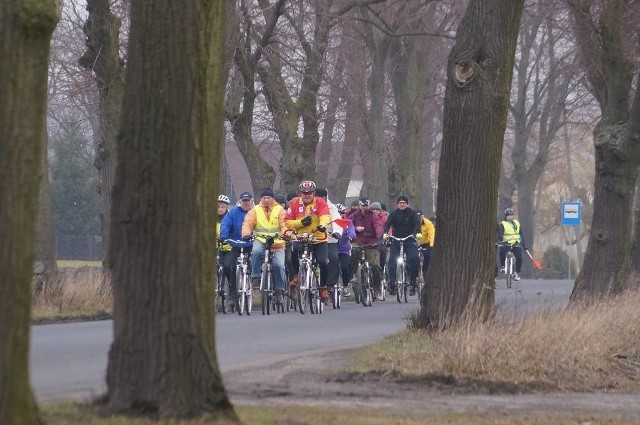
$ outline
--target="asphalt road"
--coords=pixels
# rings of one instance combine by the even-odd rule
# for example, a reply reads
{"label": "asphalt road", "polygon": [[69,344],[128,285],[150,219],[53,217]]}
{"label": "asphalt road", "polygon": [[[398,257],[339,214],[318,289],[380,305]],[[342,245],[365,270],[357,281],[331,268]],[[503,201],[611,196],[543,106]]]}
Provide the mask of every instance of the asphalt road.
{"label": "asphalt road", "polygon": [[[369,309],[353,303],[344,303],[342,309],[337,311],[328,306],[323,315],[300,314],[296,312],[264,316],[257,309],[248,317],[235,314],[216,315],[216,343],[219,363],[222,373],[262,364],[268,364],[294,357],[318,354],[365,345],[406,328],[406,316],[418,309],[417,297],[412,297],[408,304],[399,304],[389,296],[385,302],[376,303]],[[30,371],[32,384],[39,402],[49,402],[64,399],[84,399],[101,394],[106,390],[105,377],[108,350],[112,339],[112,321],[98,321],[80,323],[34,326],[31,331],[31,346]],[[573,281],[545,281],[523,280],[511,289],[506,289],[504,279],[498,281],[496,289],[496,304],[499,316],[509,320],[531,311],[560,308],[566,305]]]}

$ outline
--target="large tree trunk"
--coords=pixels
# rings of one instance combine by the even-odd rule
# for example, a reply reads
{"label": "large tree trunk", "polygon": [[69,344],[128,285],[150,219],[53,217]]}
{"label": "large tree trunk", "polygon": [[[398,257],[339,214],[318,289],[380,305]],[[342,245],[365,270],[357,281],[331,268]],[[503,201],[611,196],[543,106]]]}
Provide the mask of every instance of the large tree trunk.
{"label": "large tree trunk", "polygon": [[461,320],[484,321],[491,319],[494,313],[494,268],[495,214],[501,158],[517,36],[524,0],[471,0],[458,30],[455,46],[449,56],[447,85],[445,98],[443,143],[439,176],[437,228],[438,236],[427,278],[419,319],[422,327],[447,327]]}
{"label": "large tree trunk", "polygon": [[224,26],[225,7],[223,1],[184,0],[175,8],[160,0],[133,0],[131,7],[131,32],[121,132],[118,142],[118,167],[114,186],[110,262],[114,291],[114,340],[110,350],[107,374],[109,409],[118,412],[137,412],[162,416],[189,416],[210,412],[237,420],[224,388],[217,362],[214,337],[215,221],[214,214],[218,188],[222,129]]}
{"label": "large tree trunk", "polygon": [[601,120],[594,130],[595,162],[596,169],[593,216],[590,236],[584,259],[584,263],[576,279],[571,298],[571,302],[621,293],[626,288],[631,267],[632,229],[632,204],[640,157],[640,95],[633,58],[626,42],[628,28],[637,28],[637,23],[629,20],[631,10],[627,0],[608,0],[603,3],[586,0],[569,1],[572,12],[584,66],[590,83],[589,88],[599,103],[602,115]]}
{"label": "large tree trunk", "polygon": [[41,423],[29,379],[29,341],[31,314],[31,282],[33,274],[34,246],[40,177],[42,173],[41,158],[45,136],[45,122],[49,44],[54,29],[60,15],[61,4],[54,0],[35,0],[27,2],[19,0],[0,1],[0,265],[0,363],[0,425],[32,425]]}
{"label": "large tree trunk", "polygon": [[[119,55],[119,43],[120,19],[111,13],[110,0],[87,0],[88,18],[84,25],[84,31],[87,37],[87,50],[78,61],[81,66],[94,72],[99,93],[98,116],[99,127],[98,133],[94,138],[97,142],[95,165],[99,172],[100,182],[98,189],[101,202],[101,227],[102,242],[105,255],[109,254],[110,236],[110,224],[112,203],[111,192],[115,176],[116,162],[116,140],[120,117],[124,87],[124,67]],[[104,258],[104,264],[108,264],[108,258]]]}

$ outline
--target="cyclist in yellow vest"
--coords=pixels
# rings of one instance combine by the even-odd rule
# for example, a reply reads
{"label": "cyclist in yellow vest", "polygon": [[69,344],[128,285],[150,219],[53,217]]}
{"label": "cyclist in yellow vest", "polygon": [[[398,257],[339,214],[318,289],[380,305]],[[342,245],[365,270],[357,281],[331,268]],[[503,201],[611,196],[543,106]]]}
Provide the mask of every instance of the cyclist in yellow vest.
{"label": "cyclist in yellow vest", "polygon": [[515,272],[513,276],[514,280],[519,282],[522,264],[522,249],[526,249],[526,245],[523,238],[520,222],[514,218],[514,213],[512,208],[507,208],[504,212],[505,218],[497,226],[497,240],[501,245],[499,249],[501,272],[504,273],[504,266],[506,255],[511,246],[516,259]]}
{"label": "cyclist in yellow vest", "polygon": [[261,191],[261,201],[247,213],[242,226],[242,239],[250,239],[253,234],[255,237],[251,254],[252,272],[252,284],[254,288],[259,287],[262,261],[267,237],[274,236],[275,240],[271,248],[273,255],[273,279],[276,292],[276,300],[282,303],[285,278],[285,241],[280,237],[286,230],[284,218],[285,210],[274,200],[274,192],[267,187]]}
{"label": "cyclist in yellow vest", "polygon": [[429,219],[420,212],[418,212],[420,219],[420,236],[418,243],[423,252],[423,259],[422,268],[423,280],[426,279],[426,275],[429,267],[431,254],[435,238],[435,227],[433,222],[434,220]]}

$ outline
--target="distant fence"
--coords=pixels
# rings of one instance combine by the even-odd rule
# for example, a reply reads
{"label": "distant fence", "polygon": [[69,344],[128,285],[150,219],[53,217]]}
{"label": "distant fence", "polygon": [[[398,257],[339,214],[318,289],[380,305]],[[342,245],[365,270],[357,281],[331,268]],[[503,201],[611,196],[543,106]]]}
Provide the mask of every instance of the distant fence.
{"label": "distant fence", "polygon": [[97,235],[57,235],[55,239],[56,247],[56,258],[60,260],[72,260],[99,261],[103,259],[103,249],[102,238]]}

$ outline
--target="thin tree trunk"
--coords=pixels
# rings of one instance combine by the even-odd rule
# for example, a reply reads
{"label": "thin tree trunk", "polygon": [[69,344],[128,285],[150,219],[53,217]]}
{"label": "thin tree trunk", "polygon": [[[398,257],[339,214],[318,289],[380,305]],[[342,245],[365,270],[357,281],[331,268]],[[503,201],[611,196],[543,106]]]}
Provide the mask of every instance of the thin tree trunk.
{"label": "thin tree trunk", "polygon": [[443,145],[440,164],[437,219],[438,235],[424,290],[419,318],[421,326],[443,328],[465,319],[473,322],[491,320],[494,314],[494,275],[495,207],[497,199],[499,174],[517,37],[524,0],[471,0],[458,30],[455,46],[449,56],[447,85],[445,97]]}
{"label": "thin tree trunk", "polygon": [[33,425],[41,423],[35,399],[29,383],[29,339],[31,322],[31,283],[33,271],[36,220],[38,207],[39,181],[43,171],[41,159],[44,149],[49,45],[54,28],[59,19],[62,5],[54,0],[35,0],[27,2],[19,0],[0,1],[0,265],[0,371],[0,425]]}
{"label": "thin tree trunk", "polygon": [[[568,132],[568,126],[566,123],[566,111],[563,111],[565,119],[564,132],[563,136],[567,170],[567,182],[569,190],[569,199],[575,201],[576,191],[573,174],[570,140]],[[576,239],[575,239],[578,263],[576,268],[579,270],[583,262],[582,237],[581,225],[578,225],[575,230]]]}
{"label": "thin tree trunk", "polygon": [[51,194],[48,167],[47,144],[46,140],[42,143],[41,166],[41,176],[38,203],[39,207],[36,225],[36,242],[35,247],[34,282],[36,294],[40,291],[43,285],[54,282],[57,277],[58,269],[56,260],[55,241],[52,215]]}
{"label": "thin tree trunk", "polygon": [[133,412],[161,416],[193,416],[208,412],[238,421],[225,391],[218,366],[215,348],[214,282],[215,278],[215,212],[221,152],[225,10],[223,1],[185,0],[173,6],[161,0],[133,0],[131,6],[131,31],[121,134],[118,143],[118,166],[113,196],[110,262],[114,291],[114,340],[110,350],[107,373],[108,407],[114,412]]}
{"label": "thin tree trunk", "polygon": [[[81,66],[94,72],[99,93],[98,112],[98,133],[94,138],[97,142],[95,164],[100,176],[100,181],[98,189],[101,203],[101,232],[104,256],[108,255],[110,242],[110,224],[112,203],[111,192],[115,176],[116,164],[116,142],[117,132],[119,128],[124,87],[124,67],[119,55],[119,45],[120,19],[111,13],[110,0],[87,0],[87,10],[89,14],[84,26],[84,31],[87,37],[87,50],[78,61]],[[108,258],[103,258],[104,265],[108,263]]]}

